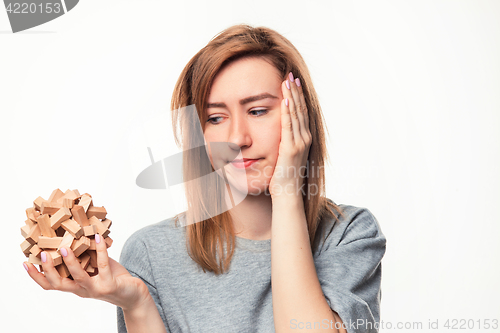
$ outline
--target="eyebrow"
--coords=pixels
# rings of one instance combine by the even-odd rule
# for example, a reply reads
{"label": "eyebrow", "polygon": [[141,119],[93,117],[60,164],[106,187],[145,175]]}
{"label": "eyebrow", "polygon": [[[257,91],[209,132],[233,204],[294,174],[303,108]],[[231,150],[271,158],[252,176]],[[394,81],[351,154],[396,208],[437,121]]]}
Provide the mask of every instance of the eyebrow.
{"label": "eyebrow", "polygon": [[[275,96],[268,93],[263,93],[257,95],[244,98],[239,101],[240,105],[243,105],[251,102],[260,100],[268,98],[272,98],[277,99],[279,98]],[[206,108],[223,108],[227,107],[225,103],[208,103]]]}

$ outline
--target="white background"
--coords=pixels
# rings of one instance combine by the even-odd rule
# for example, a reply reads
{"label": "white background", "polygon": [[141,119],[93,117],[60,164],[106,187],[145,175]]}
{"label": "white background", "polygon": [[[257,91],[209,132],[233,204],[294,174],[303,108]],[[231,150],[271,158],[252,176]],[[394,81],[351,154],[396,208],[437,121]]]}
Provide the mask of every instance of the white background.
{"label": "white background", "polygon": [[2,216],[0,322],[7,332],[111,332],[116,330],[115,306],[59,292],[43,290],[30,279],[21,265],[25,259],[19,246],[23,239],[19,229],[25,222],[25,210],[37,196],[48,197],[53,189],[75,189],[92,194],[96,205],[105,205],[113,222],[111,256],[118,259],[124,241],[136,230],[181,211],[168,191],[144,190],[134,185],[137,174],[150,164],[146,145],[152,146],[156,160],[177,152],[168,122],[155,124],[162,132],[142,140],[140,133],[158,115],[170,116],[169,107],[173,86],[186,62],[219,31],[237,22],[270,27],[285,35],[299,50],[309,66],[329,130],[328,147],[331,158],[327,176],[327,196],[338,203],[367,207],[375,214],[388,240],[383,265],[382,320],[394,326],[381,332],[395,331],[396,322],[422,322],[425,333],[429,320],[438,322],[442,332],[446,319],[500,319],[499,224],[500,176],[500,2],[496,1],[178,1],[108,1],[84,0],[65,16],[24,32],[12,34],[6,12],[0,9],[1,206]]}

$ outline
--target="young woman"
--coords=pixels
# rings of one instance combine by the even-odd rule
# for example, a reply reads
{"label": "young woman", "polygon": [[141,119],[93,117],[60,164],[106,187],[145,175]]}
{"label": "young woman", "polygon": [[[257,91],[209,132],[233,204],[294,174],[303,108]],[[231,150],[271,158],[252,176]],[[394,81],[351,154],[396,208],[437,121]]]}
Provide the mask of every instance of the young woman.
{"label": "young woman", "polygon": [[118,332],[288,332],[292,331],[377,332],[380,315],[381,260],[385,252],[386,240],[374,216],[366,209],[337,204],[325,197],[324,164],[327,156],[322,113],[307,67],[296,48],[283,36],[268,28],[237,25],[222,31],[191,59],[178,79],[171,103],[176,142],[184,148],[183,167],[188,210],[174,217],[139,230],[130,237],[124,246],[119,264],[107,256],[106,246],[96,238],[99,268],[98,276],[90,277],[80,267],[70,249],[66,249],[64,260],[75,280],[61,279],[53,267],[49,255],[43,265],[44,275],[28,263],[28,274],[45,289],[56,289],[107,301],[118,306]]}

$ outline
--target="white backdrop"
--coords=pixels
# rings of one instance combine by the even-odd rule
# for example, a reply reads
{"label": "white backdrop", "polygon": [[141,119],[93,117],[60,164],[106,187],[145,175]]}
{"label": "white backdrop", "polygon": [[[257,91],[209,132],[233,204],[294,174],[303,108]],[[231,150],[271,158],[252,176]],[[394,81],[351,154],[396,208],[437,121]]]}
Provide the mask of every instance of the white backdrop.
{"label": "white backdrop", "polygon": [[[327,196],[337,202],[369,208],[377,218],[388,241],[383,264],[382,331],[427,332],[445,331],[446,319],[474,319],[474,331],[494,332],[483,327],[485,319],[500,319],[499,223],[500,177],[500,2],[496,1],[180,1],[85,0],[80,2],[71,12],[55,20],[21,33],[11,34],[6,12],[0,8],[1,201],[2,205],[1,323],[7,332],[116,332],[115,306],[55,291],[44,291],[29,278],[22,266],[24,257],[19,247],[26,209],[37,196],[48,197],[53,189],[75,189],[92,194],[96,205],[105,205],[113,222],[111,256],[118,259],[124,241],[136,230],[182,211],[169,191],[145,190],[134,185],[137,174],[150,163],[145,142],[164,138],[164,145],[151,146],[156,159],[163,158],[177,151],[168,122],[159,126],[162,135],[140,141],[143,125],[160,113],[168,116],[172,88],[186,62],[216,34],[234,23],[269,26],[289,38],[304,56],[320,98],[329,131],[328,146],[331,159],[327,176]],[[427,328],[438,320],[439,330]]]}

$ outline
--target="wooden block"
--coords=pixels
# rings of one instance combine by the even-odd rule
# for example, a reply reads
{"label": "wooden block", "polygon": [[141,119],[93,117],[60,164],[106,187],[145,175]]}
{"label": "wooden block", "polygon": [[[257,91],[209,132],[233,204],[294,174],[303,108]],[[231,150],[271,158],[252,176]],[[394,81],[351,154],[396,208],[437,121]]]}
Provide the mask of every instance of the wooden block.
{"label": "wooden block", "polygon": [[[98,275],[98,268],[96,268],[98,267],[94,268],[94,272],[90,272],[88,273],[90,277],[92,277]],[[89,267],[91,267],[90,265]]]}
{"label": "wooden block", "polygon": [[79,238],[81,239],[75,240],[77,239],[74,240],[72,245],[71,248],[77,258],[79,256],[84,252],[90,247],[90,239],[87,237],[83,236]]}
{"label": "wooden block", "polygon": [[95,235],[97,229],[95,225],[91,225],[83,227],[84,232],[84,236],[91,236]]}
{"label": "wooden block", "polygon": [[113,240],[109,237],[105,238],[104,240],[106,243],[107,248],[111,247],[111,246],[113,242]]}
{"label": "wooden block", "polygon": [[83,207],[85,213],[87,212],[90,206],[92,206],[92,200],[91,196],[86,193],[87,194],[82,195],[78,204],[78,205]]}
{"label": "wooden block", "polygon": [[25,225],[19,229],[21,229],[21,235],[25,238],[26,238],[30,230],[31,229],[29,225]]}
{"label": "wooden block", "polygon": [[103,207],[96,207],[92,206],[88,208],[87,213],[87,217],[90,218],[93,216],[97,217],[99,219],[105,219],[107,212],[105,208]]}
{"label": "wooden block", "polygon": [[64,196],[64,193],[59,189],[55,189],[50,196],[48,200],[50,202],[58,202],[56,201]]}
{"label": "wooden block", "polygon": [[78,222],[82,227],[90,225],[89,223],[89,219],[87,217],[83,207],[78,205],[75,205],[71,210],[72,215],[74,220]]}
{"label": "wooden block", "polygon": [[33,223],[36,223],[37,222],[37,218],[41,215],[40,212],[33,209],[30,213],[28,217]]}
{"label": "wooden block", "polygon": [[80,238],[83,234],[83,230],[81,226],[75,221],[72,218],[61,223],[61,227],[65,230],[67,231],[76,239]]}
{"label": "wooden block", "polygon": [[63,198],[62,205],[64,207],[71,209],[74,205],[74,200],[69,198]]}
{"label": "wooden block", "polygon": [[26,209],[26,215],[28,219],[30,218],[30,214],[33,214],[33,211],[37,211],[33,208],[35,207],[30,207]]}
{"label": "wooden block", "polygon": [[53,265],[56,266],[61,265],[63,262],[62,256],[55,250],[48,250],[44,252],[48,253],[50,255],[53,261]]}
{"label": "wooden block", "polygon": [[79,257],[80,263],[80,264],[83,270],[86,270],[90,263],[90,255],[86,252],[85,252]]}
{"label": "wooden block", "polygon": [[95,268],[93,267],[94,266],[88,265],[86,269],[86,272],[90,273],[94,273],[95,272]]}
{"label": "wooden block", "polygon": [[42,265],[41,259],[37,257],[32,254],[31,255],[30,253],[28,262],[33,264]]}
{"label": "wooden block", "polygon": [[43,272],[43,268],[41,264],[39,264],[39,271],[42,272]]}
{"label": "wooden block", "polygon": [[35,224],[35,226],[31,228],[26,238],[26,240],[32,244],[36,244],[41,234],[40,228],[38,224]]}
{"label": "wooden block", "polygon": [[93,267],[97,267],[97,254],[95,250],[90,250],[90,249],[86,251],[87,255],[88,253],[90,257],[90,265]]}
{"label": "wooden block", "polygon": [[112,224],[112,221],[108,219],[105,219],[102,221],[101,222],[105,228],[109,229]]}
{"label": "wooden block", "polygon": [[39,211],[41,210],[41,206],[43,202],[48,202],[48,201],[39,196],[33,203],[35,208],[37,208],[35,209]]}
{"label": "wooden block", "polygon": [[41,210],[40,213],[43,214],[53,215],[54,214],[62,207],[62,204],[59,203],[43,202],[41,206]]}
{"label": "wooden block", "polygon": [[50,237],[40,236],[39,238],[38,245],[40,248],[45,249],[57,249],[60,245],[60,244],[63,239],[63,237]]}
{"label": "wooden block", "polygon": [[30,253],[39,258],[40,258],[40,256],[42,251],[38,245],[36,244],[30,249]]}
{"label": "wooden block", "polygon": [[65,263],[63,263],[55,267],[61,277],[65,278],[70,276],[70,273]]}
{"label": "wooden block", "polygon": [[29,226],[29,230],[30,229],[37,223],[28,218],[29,219],[25,220],[25,225]]}
{"label": "wooden block", "polygon": [[77,189],[73,189],[75,190],[69,190],[65,191],[68,193],[72,193],[71,194],[74,198],[75,200],[79,198],[81,195]]}
{"label": "wooden block", "polygon": [[95,225],[97,229],[97,231],[95,231],[101,235],[101,236],[106,237],[109,233],[110,232],[109,229],[105,228],[103,224],[97,217],[93,216],[92,217],[88,219],[90,225]]}
{"label": "wooden block", "polygon": [[50,219],[51,227],[51,228],[55,230],[59,228],[62,222],[72,217],[71,210],[65,207],[60,207],[62,208],[58,209],[56,213],[52,215]]}
{"label": "wooden block", "polygon": [[60,198],[56,201],[62,203],[65,198],[68,199],[72,200],[73,202],[79,197],[79,193],[77,194],[73,191],[68,189],[64,194],[64,196]]}
{"label": "wooden block", "polygon": [[48,214],[43,214],[38,217],[37,221],[40,228],[41,234],[42,236],[51,237],[56,237],[56,235],[55,231],[51,228],[50,223],[50,218]]}
{"label": "wooden block", "polygon": [[24,240],[20,245],[23,253],[28,257],[29,257],[30,251],[34,244],[32,244],[26,240]]}
{"label": "wooden block", "polygon": [[68,248],[72,248],[71,247],[75,238],[74,237],[70,232],[66,231],[66,233],[63,237],[57,249],[57,252],[60,253],[60,248],[64,247]]}
{"label": "wooden block", "polygon": [[96,248],[96,245],[95,238],[91,238],[90,241],[90,245],[89,250],[94,250],[95,252]]}

